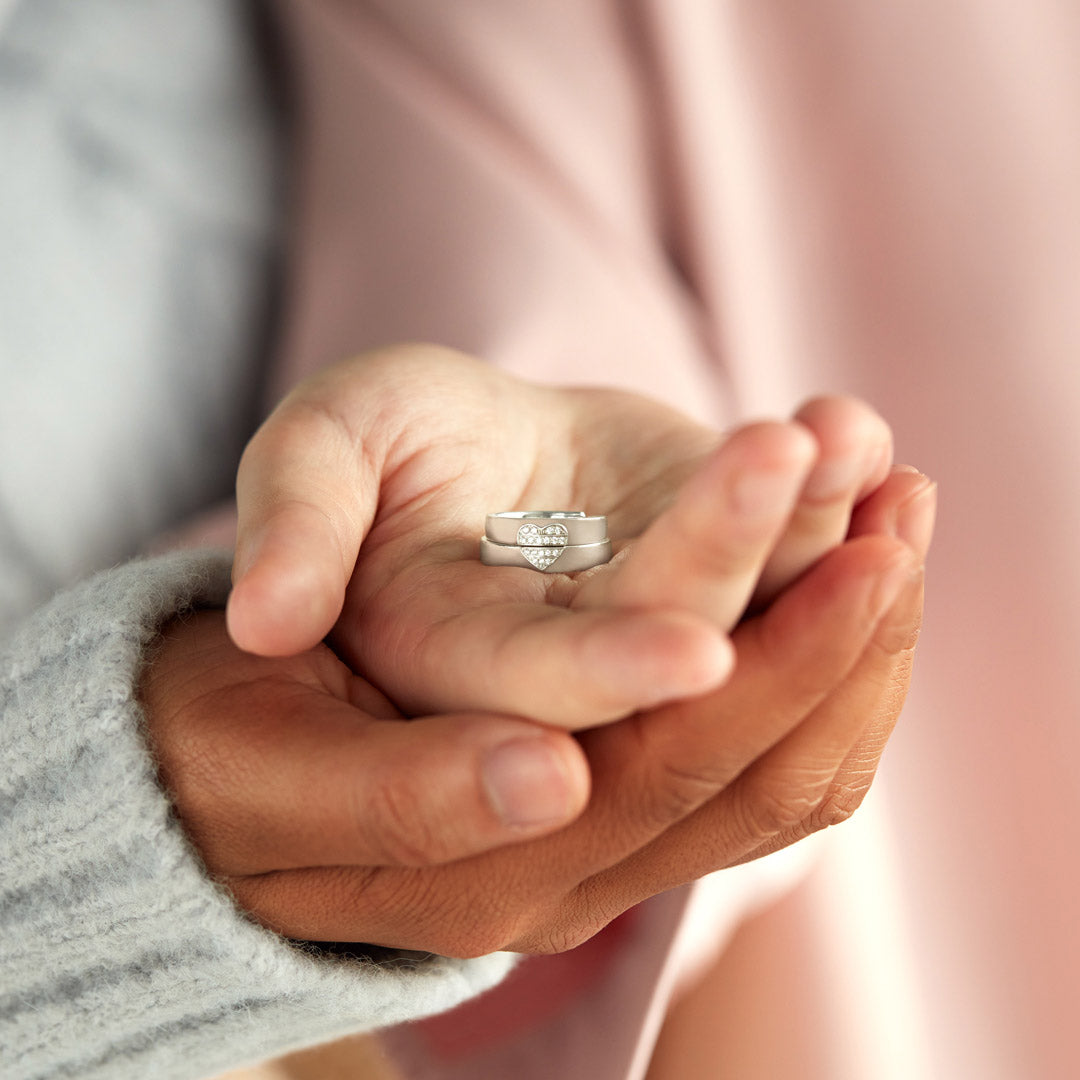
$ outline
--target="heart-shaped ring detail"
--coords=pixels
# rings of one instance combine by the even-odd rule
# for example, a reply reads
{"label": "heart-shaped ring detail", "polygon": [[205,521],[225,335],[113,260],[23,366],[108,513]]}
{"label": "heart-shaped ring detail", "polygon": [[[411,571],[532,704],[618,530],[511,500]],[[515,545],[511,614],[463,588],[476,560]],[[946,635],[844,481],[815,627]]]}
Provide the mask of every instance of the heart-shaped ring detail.
{"label": "heart-shaped ring detail", "polygon": [[559,524],[551,524],[542,527],[530,522],[521,525],[517,532],[516,540],[522,554],[537,570],[545,571],[559,558],[569,541],[569,533],[565,525]]}

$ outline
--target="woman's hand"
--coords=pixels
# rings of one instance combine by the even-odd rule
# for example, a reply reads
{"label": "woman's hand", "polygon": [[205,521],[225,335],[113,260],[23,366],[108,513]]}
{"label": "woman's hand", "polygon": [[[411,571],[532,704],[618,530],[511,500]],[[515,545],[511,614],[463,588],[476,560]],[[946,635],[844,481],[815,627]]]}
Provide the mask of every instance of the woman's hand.
{"label": "woman's hand", "polygon": [[[322,646],[290,660],[245,656],[228,640],[220,614],[205,613],[172,625],[142,684],[150,736],[181,818],[208,865],[255,918],[290,938],[354,941],[468,957],[493,950],[548,951],[571,948],[643,897],[775,848],[847,816],[862,797],[903,700],[921,608],[921,566],[933,519],[933,486],[914,472],[896,472],[855,512],[851,539],[829,553],[761,613],[742,622],[733,635],[740,662],[728,684],[706,695],[645,710],[625,722],[573,736],[507,717],[456,714],[406,721],[376,688],[352,674]],[[528,768],[518,779],[523,802],[540,805],[546,784],[554,786],[546,820],[509,828],[486,790],[482,769],[486,754],[521,740],[541,740],[554,763],[550,781]],[[588,784],[583,749],[594,787],[587,807],[572,825],[550,832],[584,805]]]}
{"label": "woman's hand", "polygon": [[[571,728],[590,727],[663,702],[706,694],[729,678],[733,661],[728,634],[751,604],[759,608],[846,536],[853,507],[884,480],[892,457],[889,429],[869,408],[847,399],[824,399],[807,405],[793,422],[749,425],[724,438],[649,400],[615,391],[552,389],[525,383],[454,352],[427,346],[400,346],[336,366],[298,388],[265,423],[245,453],[238,481],[240,519],[234,591],[227,610],[231,636],[245,650],[265,656],[291,655],[311,647],[325,636],[353,670],[369,677],[408,715],[473,709],[521,715]],[[521,509],[579,509],[606,514],[619,553],[609,565],[572,576],[481,565],[476,544],[487,512]]]}

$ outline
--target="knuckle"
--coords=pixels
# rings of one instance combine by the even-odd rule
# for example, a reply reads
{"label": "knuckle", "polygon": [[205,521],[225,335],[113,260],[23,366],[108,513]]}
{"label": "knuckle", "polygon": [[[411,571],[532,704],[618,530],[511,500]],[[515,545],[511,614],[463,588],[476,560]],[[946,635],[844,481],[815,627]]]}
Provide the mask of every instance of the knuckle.
{"label": "knuckle", "polygon": [[683,534],[692,544],[685,557],[692,562],[692,571],[707,581],[719,582],[724,589],[730,589],[733,583],[742,582],[754,575],[759,568],[769,533],[764,526],[752,527],[742,522],[733,523],[728,531],[718,535],[712,517],[686,507],[681,509],[679,525]]}
{"label": "knuckle", "polygon": [[844,823],[851,818],[861,805],[871,785],[871,776],[865,776],[858,779],[832,785],[828,792],[811,814],[809,822],[809,830],[814,832]]}
{"label": "knuckle", "polygon": [[660,762],[660,779],[655,788],[649,809],[656,825],[664,827],[687,816],[715,795],[723,785],[723,779],[712,774],[706,763],[690,764],[668,760]]}
{"label": "knuckle", "polygon": [[279,451],[310,456],[313,446],[350,456],[363,456],[370,441],[370,432],[365,428],[359,427],[349,409],[340,407],[335,399],[311,395],[293,399],[278,417],[280,429],[279,437],[282,441]]}
{"label": "knuckle", "polygon": [[[638,828],[643,827],[653,832],[664,829],[687,816],[715,795],[730,781],[732,773],[729,761],[712,760],[707,747],[702,749],[700,738],[687,740],[687,729],[676,707],[666,717],[672,722],[659,726],[634,717],[624,723],[622,730],[628,740],[633,738],[631,759],[648,764],[641,783],[619,788],[626,803],[624,819]],[[687,751],[687,746],[697,746],[699,753],[693,758]]]}
{"label": "knuckle", "polygon": [[329,402],[309,393],[287,397],[257,432],[252,443],[271,456],[309,453],[313,444],[317,445],[322,439],[336,439],[340,437],[346,417]]}
{"label": "knuckle", "polygon": [[529,931],[515,943],[515,950],[533,955],[553,955],[570,951],[582,945],[607,926],[623,909],[608,910],[587,880],[539,913],[534,913],[529,923]]}
{"label": "knuckle", "polygon": [[749,776],[741,791],[739,803],[744,831],[749,836],[764,839],[793,828],[812,818],[819,807],[834,774],[805,768],[797,770],[789,769],[761,773]]}
{"label": "knuckle", "polygon": [[[376,456],[370,435],[358,429],[348,412],[318,398],[300,398],[287,400],[253,436],[242,454],[239,469],[240,479],[254,482],[247,485],[263,504],[273,500],[275,513],[291,512],[324,517],[335,530],[343,532],[358,527],[352,492],[362,481],[365,471],[371,468]],[[298,465],[304,467],[304,492],[283,493],[277,477],[295,474]],[[323,467],[327,461],[335,462],[334,471]],[[350,483],[341,483],[342,475],[349,478]]]}
{"label": "knuckle", "polygon": [[532,955],[555,955],[576,949],[594,936],[602,927],[593,928],[577,925],[547,927],[531,938],[524,951]]}
{"label": "knuckle", "polygon": [[449,853],[445,835],[434,825],[411,778],[407,776],[384,776],[372,791],[358,797],[353,813],[358,828],[371,837],[372,845],[387,865],[422,868],[436,865],[448,861]]}
{"label": "knuckle", "polygon": [[286,399],[254,434],[243,451],[238,470],[241,479],[257,479],[262,481],[279,473],[282,467],[298,461],[309,461],[314,452],[326,445],[330,427],[326,417],[313,417],[309,411],[296,402]]}
{"label": "knuckle", "polygon": [[750,574],[757,565],[759,552],[753,538],[743,538],[741,544],[732,538],[727,539],[723,545],[717,545],[716,535],[699,529],[696,534],[691,534],[694,544],[694,557],[697,573],[708,579],[719,579],[725,582]]}

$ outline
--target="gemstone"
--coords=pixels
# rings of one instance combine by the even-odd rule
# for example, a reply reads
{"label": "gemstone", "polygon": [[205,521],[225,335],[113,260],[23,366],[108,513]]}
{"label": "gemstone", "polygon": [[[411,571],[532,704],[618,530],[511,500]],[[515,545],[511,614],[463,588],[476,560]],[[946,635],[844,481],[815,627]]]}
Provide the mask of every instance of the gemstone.
{"label": "gemstone", "polygon": [[522,525],[517,532],[517,543],[523,555],[537,570],[545,571],[558,559],[569,540],[568,528],[561,524],[554,524],[542,526],[530,522]]}

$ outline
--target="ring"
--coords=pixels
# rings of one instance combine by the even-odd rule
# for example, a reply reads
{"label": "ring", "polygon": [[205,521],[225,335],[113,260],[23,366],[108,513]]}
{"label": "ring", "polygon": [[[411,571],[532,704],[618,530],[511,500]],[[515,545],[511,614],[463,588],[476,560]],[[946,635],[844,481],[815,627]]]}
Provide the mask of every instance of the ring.
{"label": "ring", "polygon": [[537,570],[550,573],[568,573],[584,570],[609,562],[613,554],[610,540],[585,545],[541,546],[524,546],[497,544],[483,536],[480,541],[480,561],[486,565],[495,566],[513,566]]}
{"label": "ring", "polygon": [[565,573],[581,571],[611,561],[612,545],[607,536],[606,518],[602,516],[588,516],[579,511],[529,511],[492,514],[486,518],[486,535],[480,539],[480,559],[485,565],[514,566],[550,573]]}
{"label": "ring", "polygon": [[606,516],[601,515],[589,516],[580,511],[528,511],[489,514],[486,519],[485,534],[490,541],[501,544],[521,545],[520,533],[526,525],[535,525],[542,531],[553,524],[563,525],[567,545],[578,545],[600,543],[608,539]]}

